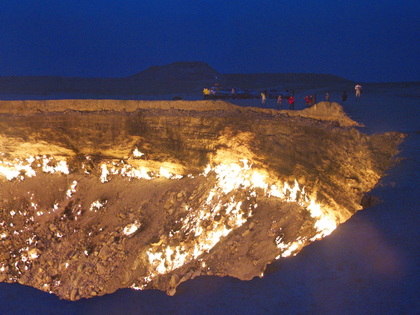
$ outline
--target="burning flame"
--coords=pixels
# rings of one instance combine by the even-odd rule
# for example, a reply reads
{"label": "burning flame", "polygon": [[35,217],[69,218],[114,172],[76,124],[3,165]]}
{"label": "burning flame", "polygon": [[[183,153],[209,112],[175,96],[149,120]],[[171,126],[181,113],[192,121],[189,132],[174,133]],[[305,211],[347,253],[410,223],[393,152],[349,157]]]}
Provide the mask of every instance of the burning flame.
{"label": "burning flame", "polygon": [[[252,196],[262,195],[268,197],[275,197],[287,202],[296,202],[307,209],[315,220],[315,228],[317,233],[311,240],[321,238],[331,233],[336,227],[336,221],[310,195],[305,192],[305,187],[301,188],[295,180],[293,187],[286,182],[282,184],[276,183],[269,184],[268,175],[265,170],[253,168],[247,159],[241,159],[238,163],[220,164],[212,168],[209,164],[204,171],[203,176],[209,176],[215,173],[216,181],[214,187],[210,190],[205,203],[195,211],[187,206],[188,214],[182,221],[183,225],[179,231],[171,231],[170,235],[162,237],[158,246],[152,246],[147,252],[148,260],[153,269],[150,271],[149,278],[151,279],[159,274],[166,274],[180,267],[212,249],[219,241],[233,230],[243,225],[252,214],[252,210],[258,205],[251,206],[245,212],[241,207],[243,202],[235,199],[235,194],[230,194],[238,189],[242,189]],[[286,244],[280,239],[276,239],[277,246],[282,252],[281,257],[286,257],[295,253],[304,246],[306,240],[300,239]],[[183,233],[195,236],[189,244],[170,245],[173,237]],[[214,219],[220,214],[223,208],[225,217],[218,221]]]}
{"label": "burning flame", "polygon": [[[253,197],[277,198],[285,202],[295,202],[306,209],[314,220],[314,227],[317,233],[310,240],[311,241],[327,236],[337,227],[337,222],[331,209],[318,203],[314,193],[310,194],[295,180],[293,184],[282,182],[268,173],[263,165],[256,166],[248,159],[242,157],[248,154],[241,155],[241,148],[230,155],[226,151],[205,168],[204,172],[200,176],[209,177],[209,181],[214,183],[203,203],[193,208],[187,204],[185,217],[179,219],[182,227],[162,236],[157,244],[152,244],[146,251],[146,259],[150,265],[149,272],[144,281],[149,282],[155,277],[161,274],[166,274],[190,262],[213,249],[215,245],[234,230],[242,226],[252,215],[257,206],[255,201],[244,204],[244,195],[249,201]],[[100,164],[99,180],[103,183],[110,181],[113,175],[117,175],[133,179],[144,179],[149,180],[157,178],[172,179],[180,179],[185,176],[176,165],[168,163],[153,163],[139,159],[144,155],[136,147],[132,153],[133,157],[126,161],[110,161]],[[36,176],[36,166],[43,172],[69,174],[70,172],[66,161],[44,156],[31,156],[27,159],[8,161],[0,159],[0,176],[4,176],[8,180]],[[309,240],[301,238],[285,243],[283,239],[279,237],[274,241],[281,254],[277,257],[286,257],[294,254],[300,250]],[[125,226],[121,232],[126,236],[130,236],[139,230],[141,224],[136,221]],[[69,199],[76,193],[77,181],[73,181],[65,194]],[[97,211],[106,205],[106,201],[98,201],[91,203],[90,211]],[[37,250],[32,250],[27,257],[31,259],[36,259],[38,254]],[[235,193],[239,190],[243,192],[240,197]],[[3,233],[0,239],[9,237]]]}
{"label": "burning flame", "polygon": [[140,228],[141,224],[139,222],[135,221],[134,223],[130,224],[127,225],[123,230],[123,234],[127,236],[131,235],[137,231]]}
{"label": "burning flame", "polygon": [[[36,176],[36,171],[34,170],[34,166],[41,167],[42,172],[51,173],[55,173],[57,172],[65,174],[69,174],[69,171],[66,160],[57,160],[54,158],[43,155],[41,156],[31,156],[25,159],[20,159],[16,158],[11,161],[3,159],[0,160],[0,176],[6,177],[7,180],[12,180],[16,178],[23,180],[25,176],[30,177]],[[1,156],[5,154],[0,153]]]}
{"label": "burning flame", "polygon": [[141,152],[140,152],[137,147],[133,150],[133,155],[135,158],[139,158],[145,154]]}
{"label": "burning flame", "polygon": [[157,168],[155,165],[153,168],[145,166],[140,166],[136,167],[125,162],[118,163],[118,162],[110,162],[101,164],[101,174],[100,179],[102,183],[108,182],[110,180],[109,175],[119,175],[133,179],[142,179],[151,180],[155,178],[180,179],[184,176],[176,173],[173,166],[169,163],[163,163]]}

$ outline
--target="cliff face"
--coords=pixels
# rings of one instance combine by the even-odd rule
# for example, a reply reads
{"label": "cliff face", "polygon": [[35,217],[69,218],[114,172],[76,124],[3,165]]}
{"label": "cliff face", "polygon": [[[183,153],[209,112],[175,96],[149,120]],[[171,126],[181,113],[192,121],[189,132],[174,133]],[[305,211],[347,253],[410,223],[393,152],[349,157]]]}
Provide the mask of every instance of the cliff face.
{"label": "cliff face", "polygon": [[268,110],[238,107],[222,102],[168,102],[63,100],[58,101],[0,102],[0,274],[0,280],[26,284],[71,300],[105,294],[126,287],[145,289],[157,288],[173,295],[178,284],[199,275],[228,275],[247,280],[262,275],[267,264],[275,259],[295,254],[304,246],[327,235],[361,208],[361,201],[366,192],[370,191],[393,162],[403,135],[396,133],[368,136],[353,128],[358,124],[346,116],[338,104],[325,102],[300,112]]}

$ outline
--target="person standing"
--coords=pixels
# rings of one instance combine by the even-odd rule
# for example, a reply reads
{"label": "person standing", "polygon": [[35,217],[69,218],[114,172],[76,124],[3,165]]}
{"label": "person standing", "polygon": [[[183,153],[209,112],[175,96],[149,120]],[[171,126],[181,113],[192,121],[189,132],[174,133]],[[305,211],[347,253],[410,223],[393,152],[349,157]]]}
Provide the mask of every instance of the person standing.
{"label": "person standing", "polygon": [[306,108],[310,107],[312,104],[312,98],[310,96],[306,95],[304,98],[306,104]]}
{"label": "person standing", "polygon": [[203,91],[203,95],[205,100],[209,99],[210,91],[208,88],[204,88]]}
{"label": "person standing", "polygon": [[344,103],[347,99],[347,94],[345,90],[344,90],[341,97],[341,98]]}
{"label": "person standing", "polygon": [[363,88],[362,87],[360,84],[358,84],[355,86],[355,90],[356,100],[361,96]]}
{"label": "person standing", "polygon": [[294,104],[295,100],[294,96],[290,96],[288,100],[290,106],[290,110],[294,110]]}
{"label": "person standing", "polygon": [[326,101],[329,101],[330,97],[329,93],[327,92],[326,91],[325,96]]}
{"label": "person standing", "polygon": [[279,109],[282,109],[282,95],[280,94],[277,99],[277,103],[279,107]]}
{"label": "person standing", "polygon": [[264,105],[266,101],[266,94],[262,92],[261,95],[261,99],[262,105]]}
{"label": "person standing", "polygon": [[231,90],[231,98],[234,99],[236,98],[236,90],[237,89],[233,88]]}

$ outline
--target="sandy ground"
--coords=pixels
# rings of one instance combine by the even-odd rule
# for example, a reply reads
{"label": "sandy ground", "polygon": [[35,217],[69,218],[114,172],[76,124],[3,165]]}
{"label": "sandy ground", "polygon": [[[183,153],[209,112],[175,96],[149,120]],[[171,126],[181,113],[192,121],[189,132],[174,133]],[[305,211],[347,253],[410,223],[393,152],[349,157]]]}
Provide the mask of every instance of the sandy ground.
{"label": "sandy ground", "polygon": [[[308,246],[296,257],[286,258],[272,264],[264,278],[247,281],[240,281],[232,278],[200,277],[182,284],[178,289],[177,295],[170,297],[161,292],[121,290],[111,295],[75,302],[63,301],[52,295],[16,284],[0,284],[0,312],[6,314],[36,313],[77,314],[121,314],[195,314],[199,313],[208,314],[220,313],[229,314],[276,314],[280,313],[299,314],[416,314],[420,312],[419,297],[419,249],[418,240],[419,204],[418,200],[420,176],[419,172],[420,144],[418,99],[411,97],[415,91],[397,90],[366,91],[357,103],[351,95],[343,106],[352,118],[365,124],[364,132],[373,133],[396,130],[406,132],[408,137],[402,146],[404,160],[388,174],[373,191],[383,202],[364,211],[360,211],[326,238]],[[340,94],[331,92],[331,100],[337,99]],[[309,91],[296,95],[297,101]],[[275,103],[267,103],[267,107],[275,107]],[[303,100],[295,106],[303,107]]]}

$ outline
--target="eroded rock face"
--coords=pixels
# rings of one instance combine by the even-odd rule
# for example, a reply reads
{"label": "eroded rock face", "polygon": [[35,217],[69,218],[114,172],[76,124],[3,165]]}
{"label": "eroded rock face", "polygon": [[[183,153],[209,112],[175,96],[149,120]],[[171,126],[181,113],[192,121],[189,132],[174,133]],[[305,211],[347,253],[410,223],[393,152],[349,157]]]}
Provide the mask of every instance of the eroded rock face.
{"label": "eroded rock face", "polygon": [[280,111],[238,107],[225,102],[167,102],[64,100],[61,101],[0,102],[0,280],[25,284],[57,295],[62,298],[72,300],[110,293],[120,288],[158,289],[174,295],[177,284],[200,275],[227,275],[247,280],[262,275],[267,264],[276,259],[295,254],[304,246],[331,233],[336,227],[360,209],[363,196],[374,187],[386,169],[391,166],[403,135],[396,133],[368,136],[353,128],[358,125],[346,116],[338,104],[325,102],[300,112]]}

